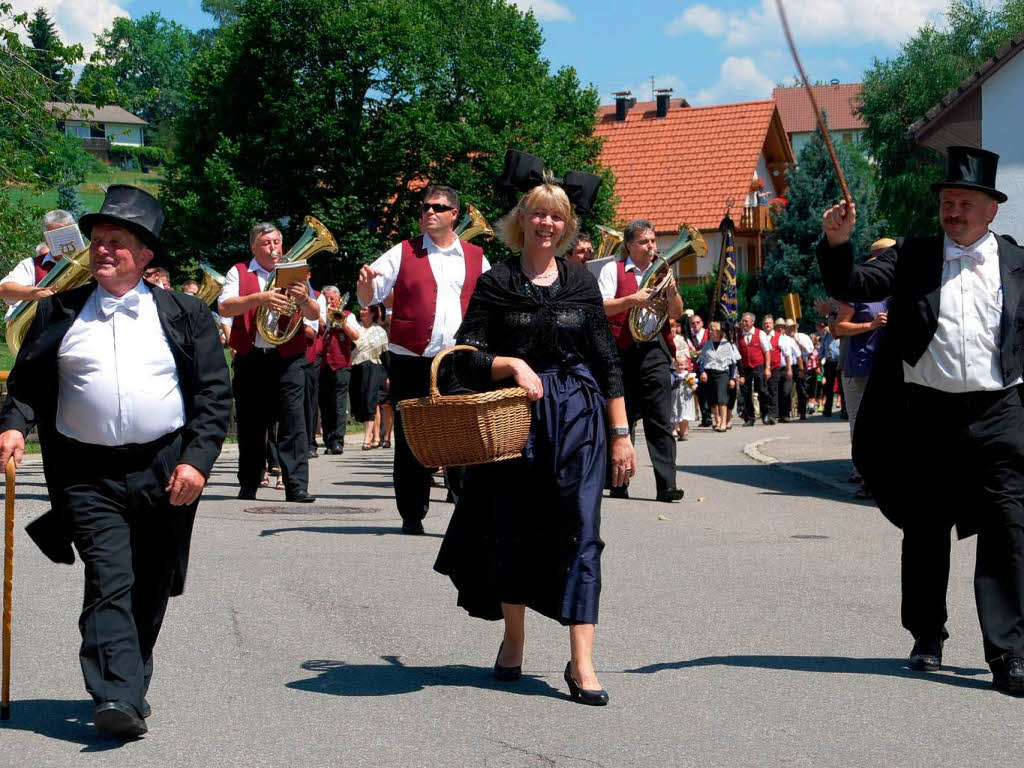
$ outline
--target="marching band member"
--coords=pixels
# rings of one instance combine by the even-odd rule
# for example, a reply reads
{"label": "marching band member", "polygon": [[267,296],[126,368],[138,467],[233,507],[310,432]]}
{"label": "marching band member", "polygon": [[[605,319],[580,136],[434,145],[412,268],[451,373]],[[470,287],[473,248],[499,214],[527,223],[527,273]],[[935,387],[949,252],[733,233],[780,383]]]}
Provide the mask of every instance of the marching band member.
{"label": "marching band member", "polygon": [[594,258],[595,251],[590,236],[584,232],[580,232],[573,240],[566,251],[564,257],[568,262],[583,265],[588,261]]}
{"label": "marching band member", "polygon": [[[343,453],[348,416],[347,410],[351,378],[352,344],[360,338],[360,329],[353,313],[341,306],[341,296],[337,286],[329,285],[324,287],[321,295],[325,302],[324,318],[327,323],[324,334],[321,365],[320,402],[321,421],[326,454],[339,455]],[[327,322],[328,313],[342,311],[342,323]]]}
{"label": "marching band member", "polygon": [[[665,335],[648,342],[635,342],[629,329],[628,320],[629,310],[650,300],[651,289],[640,290],[639,286],[651,266],[657,251],[657,241],[654,226],[649,220],[632,220],[623,230],[625,255],[604,265],[597,280],[620,354],[625,381],[625,398],[629,433],[632,440],[637,419],[642,418],[650,456],[654,469],[658,501],[673,502],[683,498],[685,492],[676,485],[676,446],[671,421],[671,403],[669,386],[671,363],[675,356],[674,346],[670,353]],[[679,319],[684,312],[674,279],[670,279],[667,288],[669,317]],[[629,498],[625,485],[610,489],[613,498]]]}
{"label": "marching band member", "polygon": [[165,214],[159,202],[137,187],[110,186],[100,212],[83,216],[80,225],[90,244],[92,274],[97,281],[41,299],[10,377],[0,422],[0,466],[12,456],[20,464],[25,448],[24,436],[34,424],[39,427],[47,483],[53,510],[29,524],[29,533],[52,560],[73,563],[72,540],[84,564],[84,598],[79,625],[82,637],[80,660],[86,686],[96,705],[93,721],[99,730],[127,738],[145,733],[149,707],[145,698],[153,670],[152,654],[169,597],[183,592],[191,532],[198,501],[226,434],[231,410],[230,383],[217,333],[204,301],[145,283],[142,270],[162,249],[159,237]]}
{"label": "marching band member", "polygon": [[765,385],[766,397],[766,406],[761,409],[762,422],[767,425],[773,425],[777,423],[780,411],[780,405],[784,400],[787,372],[791,375],[781,348],[782,328],[777,326],[772,315],[767,314],[762,317],[762,331],[768,339],[770,347],[769,358],[769,368],[766,372],[766,381]]}
{"label": "marching band member", "polygon": [[[394,299],[390,333],[390,395],[392,403],[428,395],[430,363],[438,352],[453,345],[455,336],[479,276],[490,267],[480,247],[460,241],[453,229],[459,215],[459,196],[455,190],[444,186],[429,186],[424,194],[419,222],[422,234],[393,247],[371,264],[362,266],[356,292],[362,307],[380,303],[394,290]],[[394,488],[404,534],[418,535],[424,532],[422,522],[428,511],[432,468],[424,468],[414,457],[405,437],[401,415],[395,410]],[[456,497],[461,487],[462,468],[451,468],[446,474]]]}
{"label": "marching band member", "polygon": [[[22,300],[38,300],[53,294],[48,288],[35,288],[57,262],[58,258],[51,254],[47,245],[43,243],[36,247],[35,255],[21,260],[0,282],[0,298],[8,303],[9,307],[5,317],[8,319]],[[65,210],[57,209],[44,214],[41,231],[45,232],[76,225],[73,216]]]}
{"label": "marching band member", "polygon": [[282,235],[275,225],[263,222],[253,227],[250,233],[251,262],[235,264],[227,273],[219,304],[221,316],[232,318],[229,344],[234,353],[234,385],[239,452],[238,469],[239,499],[254,500],[263,475],[268,429],[276,419],[278,423],[277,443],[287,502],[311,503],[316,500],[307,491],[309,452],[304,409],[306,338],[298,333],[288,342],[275,347],[257,333],[256,315],[260,306],[282,312],[288,308],[288,297],[296,301],[305,320],[316,321],[319,317],[319,305],[311,297],[311,285],[292,284],[283,290],[265,290],[266,283],[281,255]]}
{"label": "marching band member", "polygon": [[754,426],[755,420],[753,394],[757,394],[761,415],[764,420],[769,408],[764,385],[771,374],[771,345],[766,334],[756,328],[754,313],[746,312],[741,316],[739,333],[737,337],[737,348],[740,355],[740,373],[739,384],[743,391],[742,414],[745,427]]}
{"label": "marching band member", "polygon": [[[706,344],[710,340],[709,329],[705,327],[702,316],[688,309],[687,316],[689,321],[690,335],[697,350],[702,350]],[[703,380],[698,383],[697,396],[701,414],[701,427],[711,427],[713,423],[712,414],[712,406],[710,400],[710,384]]]}

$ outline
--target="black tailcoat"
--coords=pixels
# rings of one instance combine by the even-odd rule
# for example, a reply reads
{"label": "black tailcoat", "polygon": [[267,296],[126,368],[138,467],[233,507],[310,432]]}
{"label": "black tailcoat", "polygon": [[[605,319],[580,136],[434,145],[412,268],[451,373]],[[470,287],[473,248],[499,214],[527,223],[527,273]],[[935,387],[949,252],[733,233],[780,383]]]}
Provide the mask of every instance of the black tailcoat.
{"label": "black tailcoat", "polygon": [[[69,511],[62,503],[61,467],[77,459],[69,444],[62,440],[55,427],[58,396],[57,354],[60,344],[96,287],[93,283],[40,300],[35,318],[27,333],[8,381],[8,394],[0,414],[0,431],[16,429],[26,434],[35,424],[39,432],[47,485],[53,509],[34,523],[33,537],[48,556],[64,547],[70,552],[71,532]],[[161,325],[177,366],[185,409],[185,424],[180,433],[180,455],[170,458],[169,473],[178,462],[192,465],[208,478],[226,435],[231,413],[231,392],[229,376],[216,326],[205,303],[195,297],[150,286]],[[182,593],[189,552],[189,536],[182,537],[173,595]],[[197,505],[181,508],[189,517],[185,530],[190,533]]]}
{"label": "black tailcoat", "polygon": [[[914,449],[914,428],[903,429],[908,392],[904,385],[902,362],[915,365],[927,349],[937,328],[944,257],[942,236],[905,239],[867,263],[855,266],[853,249],[849,243],[832,248],[824,237],[817,248],[818,262],[826,288],[831,296],[848,301],[878,301],[889,297],[887,331],[868,382],[853,435],[853,459],[885,517],[901,528],[910,510],[905,508],[901,490],[906,482],[948,483],[950,508],[961,538],[977,532],[976,507],[957,495],[958,490],[970,485],[954,474],[945,476],[939,467],[931,478],[906,478],[904,458]],[[1024,352],[1024,250],[998,237],[1003,302],[999,336],[1000,368],[1004,384],[1009,384],[1021,376]]]}

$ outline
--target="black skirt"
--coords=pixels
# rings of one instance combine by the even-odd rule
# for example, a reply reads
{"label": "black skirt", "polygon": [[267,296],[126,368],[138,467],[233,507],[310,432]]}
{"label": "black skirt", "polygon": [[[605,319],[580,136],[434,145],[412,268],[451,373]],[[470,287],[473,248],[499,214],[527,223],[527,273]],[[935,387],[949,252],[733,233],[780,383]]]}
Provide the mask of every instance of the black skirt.
{"label": "black skirt", "polygon": [[705,370],[708,376],[708,385],[709,401],[711,405],[728,404],[729,400],[729,390],[728,383],[730,379],[728,370],[709,370]]}
{"label": "black skirt", "polygon": [[373,421],[379,399],[380,392],[385,379],[384,367],[379,363],[366,362],[352,366],[350,389],[351,409],[353,417],[360,422]]}

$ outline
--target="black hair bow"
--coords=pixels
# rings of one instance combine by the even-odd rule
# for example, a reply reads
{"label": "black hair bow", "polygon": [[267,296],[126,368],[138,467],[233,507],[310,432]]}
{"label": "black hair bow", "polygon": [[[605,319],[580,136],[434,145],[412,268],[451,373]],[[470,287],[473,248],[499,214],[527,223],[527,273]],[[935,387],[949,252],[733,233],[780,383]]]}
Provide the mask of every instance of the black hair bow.
{"label": "black hair bow", "polygon": [[[525,193],[544,182],[544,165],[540,158],[527,153],[515,150],[507,150],[504,171],[496,183],[497,188],[502,191]],[[590,212],[596,199],[598,190],[602,182],[602,178],[592,173],[571,171],[562,179],[555,178],[554,182],[563,187],[570,201],[578,213],[585,214]]]}

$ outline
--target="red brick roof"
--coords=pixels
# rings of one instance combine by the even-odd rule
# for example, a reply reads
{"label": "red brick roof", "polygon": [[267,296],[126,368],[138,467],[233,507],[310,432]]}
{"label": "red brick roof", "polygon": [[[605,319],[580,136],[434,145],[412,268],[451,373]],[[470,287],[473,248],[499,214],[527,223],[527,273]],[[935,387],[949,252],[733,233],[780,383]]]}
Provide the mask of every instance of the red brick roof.
{"label": "red brick roof", "polygon": [[[826,112],[830,130],[857,130],[865,128],[866,124],[855,111],[860,102],[861,84],[837,84],[812,87],[819,108]],[[786,134],[809,132],[816,130],[816,118],[805,88],[801,86],[797,88],[775,88],[771,97],[776,101]]]}
{"label": "red brick roof", "polygon": [[[774,102],[769,100],[707,107],[679,107],[674,99],[666,118],[656,118],[655,102],[639,103],[630,110],[624,122],[615,122],[615,106],[600,108],[596,135],[604,139],[600,163],[614,171],[616,179],[615,191],[620,200],[617,211],[620,222],[642,217],[651,219],[660,233],[676,232],[681,222],[705,231],[717,228],[726,210],[726,200],[734,200],[733,216],[737,221],[774,119],[779,134],[782,130]],[[788,140],[781,136],[780,146],[784,154],[779,160],[784,163],[794,161]]]}

